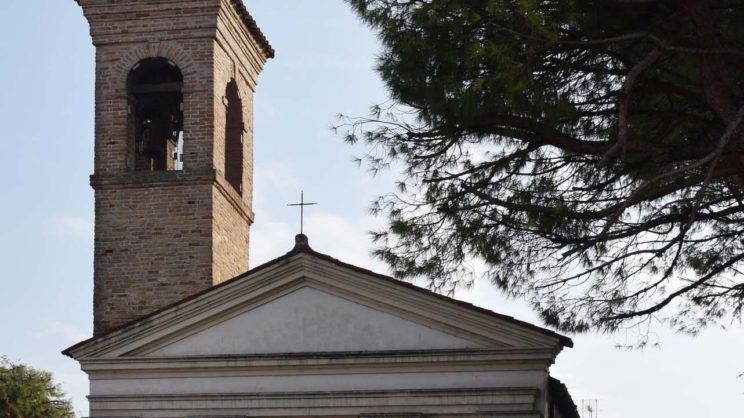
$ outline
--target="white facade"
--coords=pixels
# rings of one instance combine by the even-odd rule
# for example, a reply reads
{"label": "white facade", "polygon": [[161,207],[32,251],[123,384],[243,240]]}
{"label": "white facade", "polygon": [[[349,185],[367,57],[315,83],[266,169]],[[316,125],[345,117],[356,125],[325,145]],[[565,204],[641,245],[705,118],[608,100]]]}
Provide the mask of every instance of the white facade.
{"label": "white facade", "polygon": [[548,418],[548,369],[561,349],[572,342],[558,334],[480,309],[341,263],[301,245],[285,256],[215,288],[109,334],[80,343],[64,352],[79,361],[90,379],[90,415],[97,418],[152,417],[280,417],[319,416],[332,417],[387,416]]}

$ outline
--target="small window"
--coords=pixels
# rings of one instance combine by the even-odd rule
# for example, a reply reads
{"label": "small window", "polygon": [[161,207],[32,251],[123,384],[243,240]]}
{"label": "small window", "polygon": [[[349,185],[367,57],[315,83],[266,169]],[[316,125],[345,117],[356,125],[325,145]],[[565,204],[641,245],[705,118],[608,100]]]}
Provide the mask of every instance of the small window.
{"label": "small window", "polygon": [[175,64],[163,58],[144,59],[131,70],[128,81],[130,129],[133,140],[133,170],[138,171],[162,171],[181,170],[183,166],[183,75]]}
{"label": "small window", "polygon": [[243,170],[243,135],[245,130],[242,101],[239,92],[237,84],[234,79],[228,83],[225,97],[227,104],[226,112],[225,139],[225,178],[233,187],[237,192],[242,194]]}

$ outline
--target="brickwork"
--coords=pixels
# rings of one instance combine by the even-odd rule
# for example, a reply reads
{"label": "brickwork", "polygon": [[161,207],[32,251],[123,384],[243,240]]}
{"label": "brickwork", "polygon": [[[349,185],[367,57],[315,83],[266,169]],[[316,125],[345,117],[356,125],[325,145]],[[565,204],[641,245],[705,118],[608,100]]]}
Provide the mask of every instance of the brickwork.
{"label": "brickwork", "polygon": [[[96,50],[96,91],[95,172],[91,179],[96,198],[94,334],[100,334],[243,272],[248,268],[248,232],[252,219],[252,99],[258,75],[272,51],[237,0],[142,0],[136,1],[78,0],[90,24],[90,30]],[[183,72],[184,140],[184,171],[138,172],[134,171],[134,144],[126,80],[132,68],[144,58],[167,58]],[[246,131],[243,144],[243,194],[238,194],[225,180],[225,94],[227,83],[233,79],[237,81],[241,94]]]}
{"label": "brickwork", "polygon": [[237,208],[243,207],[241,198],[233,188],[225,180],[221,180],[213,189],[213,222],[212,237],[214,256],[213,283],[217,284],[243,273],[248,270],[248,248],[249,232],[245,225],[251,214]]}
{"label": "brickwork", "polygon": [[250,45],[240,41],[246,34],[246,29],[241,25],[239,17],[226,1],[221,11],[218,26],[216,45],[214,52],[215,70],[214,76],[215,102],[215,118],[218,123],[216,128],[214,145],[215,167],[223,173],[225,165],[225,134],[226,108],[224,99],[228,83],[232,80],[236,81],[241,98],[245,128],[243,147],[243,189],[242,198],[247,207],[252,207],[253,179],[253,96],[256,86],[258,74],[255,59],[255,51],[245,49]]}

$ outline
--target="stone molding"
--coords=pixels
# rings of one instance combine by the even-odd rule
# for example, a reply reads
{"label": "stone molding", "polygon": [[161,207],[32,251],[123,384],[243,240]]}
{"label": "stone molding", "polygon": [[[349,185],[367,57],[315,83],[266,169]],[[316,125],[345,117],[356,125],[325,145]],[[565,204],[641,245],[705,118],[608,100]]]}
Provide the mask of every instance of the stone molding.
{"label": "stone molding", "polygon": [[527,370],[546,372],[552,360],[552,351],[544,349],[515,349],[481,350],[458,350],[399,351],[393,352],[346,352],[244,356],[152,358],[144,357],[124,357],[80,360],[82,368],[92,379],[123,379],[178,378],[208,375],[212,377],[241,376],[283,376],[296,374],[301,369],[303,374],[322,375],[333,374],[337,375],[366,373],[383,374],[404,371],[410,373],[442,372],[523,371]]}
{"label": "stone molding", "polygon": [[525,417],[536,418],[541,415],[533,409],[539,391],[534,388],[475,388],[473,389],[366,391],[311,392],[292,393],[211,395],[206,394],[146,396],[90,396],[91,412],[98,416],[111,416],[105,414],[110,411],[112,416],[121,411],[134,411],[139,409],[148,411],[169,410],[191,411],[189,417],[226,416],[216,414],[217,410],[236,417],[248,410],[252,416],[320,416],[324,415],[372,417],[393,416],[456,416]]}

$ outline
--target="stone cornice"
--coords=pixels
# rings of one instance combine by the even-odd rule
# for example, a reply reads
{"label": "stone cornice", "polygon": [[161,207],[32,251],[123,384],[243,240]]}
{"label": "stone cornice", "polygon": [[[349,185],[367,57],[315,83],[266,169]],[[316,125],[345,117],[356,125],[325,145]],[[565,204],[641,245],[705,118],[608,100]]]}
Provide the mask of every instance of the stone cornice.
{"label": "stone cornice", "polygon": [[549,350],[554,357],[563,348],[560,340],[516,323],[500,320],[486,314],[432,297],[405,286],[382,280],[377,280],[362,272],[350,270],[307,253],[300,252],[256,270],[248,277],[228,282],[218,288],[177,304],[178,309],[170,308],[106,336],[77,345],[65,352],[80,360],[97,357],[126,356],[141,357],[212,325],[229,319],[305,286],[309,286],[412,321],[495,349],[510,348],[537,348]]}
{"label": "stone cornice", "polygon": [[[92,412],[130,410],[139,407],[190,410],[204,410],[205,414],[194,414],[189,417],[208,417],[206,411],[224,411],[224,405],[228,404],[236,417],[245,417],[244,411],[251,411],[251,416],[308,416],[308,409],[316,414],[321,411],[334,411],[334,415],[395,418],[427,415],[525,418],[538,418],[542,415],[534,409],[539,390],[529,387],[513,387],[509,388],[480,388],[436,390],[386,390],[267,393],[208,394],[132,396],[89,396]],[[226,411],[219,416],[225,416]]]}
{"label": "stone cornice", "polygon": [[102,379],[163,378],[203,376],[217,377],[224,376],[265,376],[303,374],[339,374],[467,371],[480,372],[484,371],[533,370],[546,372],[553,358],[552,350],[545,349],[471,350],[447,350],[368,352],[298,353],[268,355],[171,358],[124,357],[91,359],[81,359],[82,368],[91,378]]}
{"label": "stone cornice", "polygon": [[[248,35],[254,39],[266,59],[274,57],[275,51],[245,6],[242,0],[229,0],[229,4],[233,7],[237,17],[245,28]],[[89,1],[74,0],[85,9],[85,13],[88,19],[94,19],[98,16],[110,17],[111,15],[105,2],[99,4],[95,1],[87,0]],[[141,12],[147,12],[151,10],[153,5],[161,7],[170,3],[176,3],[181,10],[194,2],[166,0],[155,1],[151,0],[152,5],[134,1],[120,1],[120,3],[126,3],[130,10],[136,7],[140,7]],[[196,4],[196,8],[206,9],[206,2],[202,4]]]}

